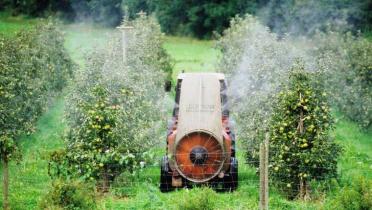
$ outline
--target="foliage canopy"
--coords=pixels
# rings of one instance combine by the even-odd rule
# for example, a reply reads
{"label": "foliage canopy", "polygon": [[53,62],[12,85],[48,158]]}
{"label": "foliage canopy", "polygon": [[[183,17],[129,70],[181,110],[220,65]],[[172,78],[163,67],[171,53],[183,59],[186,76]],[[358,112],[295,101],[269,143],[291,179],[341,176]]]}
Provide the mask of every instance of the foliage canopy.
{"label": "foliage canopy", "polygon": [[21,31],[14,37],[0,37],[0,66],[1,70],[0,85],[0,110],[1,108],[0,155],[1,159],[6,160],[10,160],[17,150],[16,142],[21,135],[34,131],[34,123],[48,104],[49,100],[66,86],[67,82],[72,75],[74,65],[64,48],[64,39],[60,31],[52,21],[48,21],[40,24],[34,28],[26,31]]}
{"label": "foliage canopy", "polygon": [[288,197],[293,198],[297,196],[301,198],[309,198],[309,184],[311,180],[323,180],[327,178],[335,177],[337,173],[337,161],[340,151],[340,147],[334,143],[329,132],[333,127],[333,122],[328,103],[327,94],[324,90],[322,83],[316,73],[309,73],[305,72],[304,67],[301,63],[297,63],[291,68],[289,84],[284,87],[277,97],[273,113],[270,124],[270,172],[271,176],[286,193]]}
{"label": "foliage canopy", "polygon": [[281,35],[284,33],[301,34],[312,34],[317,30],[324,30],[330,27],[342,29],[349,26],[356,31],[358,30],[367,31],[371,30],[372,17],[371,6],[371,1],[365,0],[304,0],[200,0],[196,1],[174,0],[80,0],[60,1],[56,0],[44,1],[31,0],[27,1],[17,1],[5,0],[0,3],[0,9],[10,9],[14,15],[21,14],[33,16],[42,16],[55,14],[66,19],[82,21],[90,20],[97,23],[107,26],[115,26],[119,24],[122,16],[128,14],[131,18],[135,18],[138,12],[143,11],[149,13],[155,13],[161,25],[164,32],[176,34],[190,35],[201,38],[210,38],[214,31],[220,33],[229,26],[230,19],[237,15],[243,15],[247,13],[258,16],[263,23],[269,26],[271,30]]}
{"label": "foliage canopy", "polygon": [[[103,191],[107,191],[111,182],[119,175],[124,172],[132,173],[152,162],[151,147],[159,142],[161,134],[160,126],[162,117],[162,100],[165,96],[163,89],[163,83],[168,73],[172,74],[168,56],[162,48],[163,35],[160,31],[160,27],[153,17],[142,16],[132,22],[134,28],[129,32],[129,42],[124,46],[122,36],[118,34],[114,35],[104,49],[96,49],[87,56],[85,68],[77,73],[75,83],[68,97],[69,106],[66,110],[66,117],[69,127],[68,133],[66,137],[66,147],[64,151],[58,151],[52,154],[50,172],[52,176],[79,177],[88,180],[96,180]],[[126,45],[126,53],[123,55],[123,49]]]}

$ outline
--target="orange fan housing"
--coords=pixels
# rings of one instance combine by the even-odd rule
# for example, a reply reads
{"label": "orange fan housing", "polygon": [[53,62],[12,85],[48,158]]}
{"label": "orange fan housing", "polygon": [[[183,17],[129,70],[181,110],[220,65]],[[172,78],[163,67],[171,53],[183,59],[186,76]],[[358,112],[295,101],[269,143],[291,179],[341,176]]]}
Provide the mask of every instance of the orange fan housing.
{"label": "orange fan housing", "polygon": [[176,165],[181,175],[190,180],[194,182],[204,182],[209,180],[216,176],[220,171],[223,166],[224,158],[223,150],[223,146],[218,142],[216,138],[209,134],[204,132],[194,132],[185,136],[180,140],[176,146],[175,155]]}

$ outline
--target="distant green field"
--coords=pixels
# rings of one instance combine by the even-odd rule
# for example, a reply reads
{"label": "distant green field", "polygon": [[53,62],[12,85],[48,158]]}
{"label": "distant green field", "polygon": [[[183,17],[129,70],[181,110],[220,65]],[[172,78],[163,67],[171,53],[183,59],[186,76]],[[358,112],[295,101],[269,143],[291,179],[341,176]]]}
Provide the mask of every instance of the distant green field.
{"label": "distant green field", "polygon": [[365,38],[366,37],[369,41],[372,41],[372,30],[368,31],[363,34]]}
{"label": "distant green field", "polygon": [[0,33],[4,34],[8,36],[11,36],[16,32],[20,30],[29,28],[33,26],[39,20],[35,19],[31,19],[21,16],[13,17],[9,15],[10,14],[4,12],[0,12]]}
{"label": "distant green field", "polygon": [[[110,193],[104,196],[100,196],[97,201],[100,209],[178,209],[180,203],[184,206],[199,202],[201,204],[206,202],[212,203],[216,209],[258,209],[259,192],[258,177],[254,168],[244,164],[244,151],[238,150],[239,165],[239,189],[233,193],[218,193],[201,188],[190,190],[180,190],[169,193],[159,193],[158,186],[160,170],[158,165],[151,166],[143,170],[129,186],[114,189],[128,194],[127,196],[117,197]],[[38,209],[37,204],[50,187],[51,181],[48,175],[48,155],[51,151],[64,147],[63,136],[66,126],[63,120],[63,110],[65,106],[64,97],[60,97],[55,101],[53,106],[39,119],[35,133],[29,136],[25,136],[20,140],[23,153],[23,160],[18,164],[12,161],[10,169],[10,200],[12,209]],[[336,123],[333,135],[345,150],[339,162],[339,171],[342,180],[353,180],[355,176],[363,175],[372,179],[372,132],[360,132],[355,124],[347,120],[340,114],[336,113]],[[166,37],[165,49],[175,60],[174,78],[182,69],[187,72],[206,71],[215,71],[215,64],[219,55],[218,51],[213,48],[213,41],[201,41],[189,38],[179,37]],[[96,45],[104,46],[104,42],[114,29],[99,28],[88,25],[73,24],[62,26],[66,34],[66,46],[74,60],[79,64],[83,65],[84,51],[89,50]],[[328,194],[320,199],[310,202],[288,201],[272,186],[270,192],[270,209],[321,209],[324,203],[330,198]],[[21,18],[5,18],[0,16],[0,31],[9,35],[20,29],[28,27],[38,21]],[[332,188],[329,194],[335,193]],[[3,202],[0,198],[0,206]],[[163,151],[164,147],[158,150]]]}
{"label": "distant green field", "polygon": [[99,27],[96,27],[90,24],[69,24],[62,27],[66,34],[66,43],[65,45],[74,59],[79,65],[83,65],[84,61],[84,56],[86,52],[95,48],[96,47],[103,47],[110,34],[117,30]]}
{"label": "distant green field", "polygon": [[[215,64],[218,58],[219,52],[213,48],[213,41],[208,41],[192,39],[193,38],[167,36],[165,39],[164,47],[174,61],[174,69],[173,78],[176,78],[179,73],[183,70],[186,72],[205,72],[216,71]],[[65,26],[66,36],[66,46],[72,55],[79,64],[83,63],[84,52],[98,46],[103,46],[106,39],[107,40],[111,33],[120,33],[118,30],[98,27],[87,24],[71,24]]]}
{"label": "distant green field", "polygon": [[176,78],[179,73],[183,70],[186,72],[207,72],[216,71],[215,64],[218,60],[219,52],[213,48],[213,41],[198,40],[190,38],[182,37],[166,37],[164,46],[168,53],[171,55],[175,62],[173,77]]}

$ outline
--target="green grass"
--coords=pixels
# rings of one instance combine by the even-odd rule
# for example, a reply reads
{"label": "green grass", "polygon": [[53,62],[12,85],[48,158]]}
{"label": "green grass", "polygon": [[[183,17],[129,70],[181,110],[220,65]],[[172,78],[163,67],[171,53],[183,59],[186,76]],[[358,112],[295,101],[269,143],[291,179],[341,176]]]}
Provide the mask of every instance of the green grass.
{"label": "green grass", "polygon": [[337,122],[336,124],[336,128],[334,132],[334,136],[337,141],[343,148],[343,153],[340,158],[339,165],[340,170],[339,171],[343,178],[348,179],[358,176],[362,175],[372,180],[372,131],[361,132],[356,124],[347,119],[343,116],[340,113],[335,114]]}
{"label": "green grass", "polygon": [[[193,195],[199,196],[199,194],[206,190],[202,188],[196,188],[192,190],[185,190],[183,189],[168,193],[161,193],[158,188],[159,177],[160,173],[160,167],[156,165],[148,168],[141,172],[139,176],[134,183],[134,186],[129,187],[136,190],[130,192],[131,196],[122,198],[117,197],[109,193],[106,198],[101,200],[100,207],[103,209],[177,209],[179,203]],[[240,187],[235,193],[213,193],[209,195],[211,199],[219,209],[247,209],[247,206],[252,207],[249,209],[256,209],[258,206],[258,177],[254,169],[244,164],[242,153],[239,153],[238,157],[240,162],[239,173]],[[186,201],[190,203],[194,201]]]}
{"label": "green grass", "polygon": [[[164,47],[174,61],[174,67],[173,78],[175,79],[179,73],[183,70],[186,72],[207,72],[216,71],[215,67],[219,54],[217,50],[213,48],[213,41],[200,40],[184,37],[180,37],[166,36],[165,39]],[[65,26],[66,38],[66,47],[77,63],[83,65],[84,54],[87,50],[91,50],[95,47],[102,47],[111,33],[120,32],[115,29],[105,28],[87,24],[70,24]]]}
{"label": "green grass", "polygon": [[96,47],[104,47],[105,41],[109,38],[109,34],[115,31],[114,29],[98,27],[90,24],[70,24],[64,26],[64,30],[66,34],[66,43],[65,45],[68,50],[76,63],[78,63],[81,67],[84,63],[84,56],[86,52],[95,48]]}
{"label": "green grass", "polygon": [[36,19],[30,19],[26,17],[22,16],[13,17],[11,16],[6,12],[0,12],[0,33],[5,35],[8,36],[13,36],[16,32],[20,30],[29,28],[36,24],[38,20]]}
{"label": "green grass", "polygon": [[370,30],[365,32],[364,31],[363,36],[369,40],[370,41],[372,41],[372,30]]}
{"label": "green grass", "polygon": [[[62,97],[61,97],[56,100],[54,104],[39,120],[36,126],[37,129],[35,133],[29,136],[25,136],[20,139],[20,147],[22,151],[22,160],[18,164],[13,161],[10,165],[10,201],[12,209],[36,209],[39,201],[48,189],[50,185],[50,179],[48,175],[48,155],[50,152],[63,147],[62,137],[65,127],[63,120],[63,113],[64,101]],[[2,206],[2,201],[1,199],[0,204]]]}
{"label": "green grass", "polygon": [[[144,169],[130,186],[124,186],[116,189],[127,193],[130,196],[118,197],[111,193],[100,197],[98,201],[100,209],[172,209],[185,208],[186,203],[190,205],[199,202],[207,202],[202,196],[207,196],[217,209],[257,209],[259,197],[258,177],[253,168],[244,164],[243,151],[238,151],[239,167],[239,189],[233,193],[218,193],[201,188],[190,190],[180,190],[169,193],[160,193],[157,186],[160,172],[159,166],[155,165]],[[11,185],[10,190],[10,200],[12,209],[37,209],[37,204],[42,197],[50,187],[50,179],[47,173],[48,162],[47,158],[49,153],[54,150],[63,147],[62,137],[65,127],[63,120],[64,99],[61,95],[54,104],[40,119],[37,124],[35,134],[21,138],[21,146],[23,153],[23,160],[18,164],[12,162],[10,168]],[[372,152],[372,134],[360,131],[355,124],[345,119],[340,114],[336,114],[336,128],[333,132],[333,136],[345,149],[339,163],[340,168],[341,180],[347,182],[352,182],[354,177],[362,174],[372,179],[372,164],[371,160]],[[174,78],[182,69],[187,72],[206,71],[215,71],[214,66],[220,53],[213,48],[213,41],[201,41],[189,38],[177,37],[166,37],[166,42],[164,46],[168,52],[175,60]],[[114,29],[99,28],[92,26],[73,24],[65,26],[66,36],[66,46],[73,58],[78,64],[83,65],[83,51],[92,49],[95,44],[102,45],[107,37],[107,33]],[[287,201],[273,186],[270,190],[270,209],[318,209],[323,205],[324,199],[309,202]],[[33,24],[36,20],[21,18],[13,23],[9,18],[0,16],[0,32],[4,32],[10,35],[16,31],[28,26],[30,20]],[[164,148],[159,148],[159,151],[164,151]],[[185,206],[178,206],[181,202]]]}
{"label": "green grass", "polygon": [[[131,192],[131,196],[120,198],[110,194],[100,201],[100,208],[105,209],[179,209],[178,204],[185,200],[188,202],[187,198],[194,195],[198,196],[203,195],[205,189],[201,188],[190,190],[179,190],[169,193],[160,193],[157,187],[160,172],[158,165],[144,170],[136,180],[134,186],[130,186]],[[372,134],[361,132],[355,124],[346,119],[341,114],[336,114],[336,128],[332,134],[336,139],[339,144],[343,146],[344,150],[339,162],[340,183],[351,183],[356,176],[362,175],[368,178],[372,178],[372,164],[371,160]],[[259,198],[259,179],[253,168],[244,164],[243,151],[238,151],[239,167],[239,187],[237,191],[232,193],[214,193],[208,195],[215,205],[215,209],[257,209]],[[325,202],[320,194],[320,198],[310,202],[296,201],[289,201],[273,187],[271,185],[270,192],[270,200],[269,204],[271,209],[321,209]],[[337,193],[332,189],[328,194],[333,194]]]}
{"label": "green grass", "polygon": [[[164,47],[173,59],[174,67],[173,78],[175,79],[179,73],[183,70],[186,72],[207,72],[216,71],[215,67],[219,54],[217,50],[213,48],[213,41],[200,40],[184,37],[165,36],[165,40]],[[110,33],[121,33],[116,29],[99,27],[89,24],[71,24],[63,26],[66,34],[66,47],[69,51],[71,55],[78,64],[83,65],[84,63],[84,53],[97,47],[102,47],[110,36]]]}
{"label": "green grass", "polygon": [[182,37],[175,37],[167,36],[165,42],[164,47],[174,60],[175,62],[174,70],[173,74],[173,78],[176,78],[179,73],[183,70],[186,72],[212,72],[216,71],[215,67],[219,54],[217,50],[213,48],[213,41],[198,40],[190,38]]}

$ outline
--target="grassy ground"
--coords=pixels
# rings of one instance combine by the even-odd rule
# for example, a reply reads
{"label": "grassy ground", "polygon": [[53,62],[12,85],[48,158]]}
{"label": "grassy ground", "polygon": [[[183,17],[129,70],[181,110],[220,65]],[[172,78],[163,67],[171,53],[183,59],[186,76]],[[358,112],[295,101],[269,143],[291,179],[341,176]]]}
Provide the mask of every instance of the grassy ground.
{"label": "grassy ground", "polygon": [[[143,170],[135,180],[127,187],[116,187],[112,190],[127,195],[122,197],[116,196],[110,193],[98,199],[99,209],[195,209],[207,204],[218,209],[258,209],[258,178],[254,169],[244,164],[243,157],[243,151],[238,151],[239,163],[239,189],[233,193],[217,193],[207,189],[199,188],[191,190],[181,190],[169,193],[160,193],[157,187],[159,179],[159,166],[155,165]],[[50,180],[47,173],[47,157],[50,151],[63,147],[62,137],[65,127],[63,116],[64,100],[62,95],[56,100],[54,104],[38,121],[36,133],[21,139],[21,146],[24,156],[20,164],[12,163],[10,169],[11,184],[10,189],[10,200],[12,209],[37,209],[37,204],[50,186]],[[342,179],[351,180],[354,176],[362,174],[372,179],[372,172],[372,134],[360,132],[354,123],[347,121],[341,114],[336,114],[337,122],[333,134],[339,143],[343,145],[344,151],[339,164]],[[213,65],[217,60],[218,52],[212,48],[213,43],[209,41],[199,41],[188,38],[172,37],[167,37],[165,47],[175,60],[175,75],[182,70],[189,72],[196,71],[213,71]],[[94,43],[103,44],[109,30],[82,25],[69,25],[65,27],[67,37],[66,46],[77,63],[83,65],[83,51],[91,49]],[[323,200],[308,202],[288,201],[272,187],[270,193],[270,209],[319,209],[322,205]],[[19,20],[13,28],[14,22],[0,18],[0,32],[4,32],[11,36],[14,32],[29,24],[28,20]]]}
{"label": "grassy ground", "polygon": [[213,48],[213,41],[197,40],[191,38],[179,37],[166,37],[165,44],[164,46],[168,53],[171,55],[175,62],[173,77],[176,78],[178,74],[182,71],[189,72],[207,72],[216,71],[214,65],[217,61],[219,53],[216,49]]}
{"label": "grassy ground", "polygon": [[369,40],[372,41],[372,30],[369,31],[365,32],[364,32],[363,36]]}
{"label": "grassy ground", "polygon": [[20,30],[22,29],[26,29],[33,26],[36,22],[37,24],[37,19],[29,19],[25,17],[21,16],[13,17],[8,14],[9,13],[4,12],[0,12],[0,32],[1,34],[5,34],[7,36],[12,36],[15,32]]}
{"label": "grassy ground", "polygon": [[114,32],[116,30],[111,29],[96,27],[92,25],[86,24],[72,24],[64,26],[64,30],[66,34],[66,42],[65,46],[69,51],[75,62],[82,66],[84,65],[84,56],[87,51],[91,50],[96,47],[102,47],[108,38],[110,33]]}
{"label": "grassy ground", "polygon": [[[215,71],[214,65],[217,61],[219,53],[216,49],[213,48],[213,41],[204,41],[183,37],[178,37],[166,36],[164,47],[172,57],[174,62],[174,67],[173,78],[175,79],[179,73],[183,70],[186,72],[201,72],[203,71],[208,72]],[[77,63],[83,64],[84,51],[92,49],[95,46],[102,46],[104,42],[109,36],[109,34],[118,31],[114,29],[101,28],[90,25],[82,24],[73,24],[65,26],[66,36],[66,46]]]}
{"label": "grassy ground", "polygon": [[337,121],[336,125],[336,129],[334,132],[334,136],[338,143],[342,145],[344,150],[339,162],[340,169],[339,173],[343,175],[342,177],[346,179],[352,178],[362,175],[372,180],[372,131],[364,132],[360,131],[356,124],[344,118],[340,113],[335,114]]}
{"label": "grassy ground", "polygon": [[[25,136],[20,139],[20,147],[22,150],[22,161],[19,163],[12,162],[10,165],[10,201],[12,209],[36,209],[41,196],[45,194],[51,181],[48,175],[48,153],[62,147],[63,147],[62,137],[65,126],[63,122],[63,113],[64,101],[62,97],[56,100],[53,105],[39,120],[37,124],[37,131],[33,134],[29,136]],[[2,201],[0,201],[0,205],[2,205]]]}

